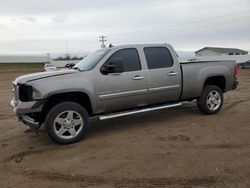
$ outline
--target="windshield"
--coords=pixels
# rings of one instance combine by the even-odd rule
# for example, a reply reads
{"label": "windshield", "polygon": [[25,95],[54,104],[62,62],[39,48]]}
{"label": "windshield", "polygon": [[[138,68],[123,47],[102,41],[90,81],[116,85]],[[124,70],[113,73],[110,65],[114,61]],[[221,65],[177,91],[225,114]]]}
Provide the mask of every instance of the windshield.
{"label": "windshield", "polygon": [[110,50],[111,49],[101,49],[99,50],[98,50],[94,52],[93,52],[86,57],[78,63],[72,68],[74,68],[78,69],[82,71],[88,71],[94,68],[99,62]]}

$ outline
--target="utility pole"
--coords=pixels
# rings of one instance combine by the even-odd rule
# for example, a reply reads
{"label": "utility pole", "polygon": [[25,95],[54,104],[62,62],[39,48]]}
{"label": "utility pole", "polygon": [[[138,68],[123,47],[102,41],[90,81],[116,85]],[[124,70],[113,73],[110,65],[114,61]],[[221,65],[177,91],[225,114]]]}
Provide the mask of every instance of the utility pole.
{"label": "utility pole", "polygon": [[66,45],[65,43],[66,47],[66,59],[69,59],[70,57],[70,55],[68,49],[68,41],[66,39]]}
{"label": "utility pole", "polygon": [[48,63],[51,64],[51,62],[50,53],[47,53],[48,59]]}
{"label": "utility pole", "polygon": [[106,41],[107,37],[108,36],[103,36],[103,35],[99,37],[99,41],[101,42],[101,48],[105,48],[106,47],[105,43],[107,40]]}

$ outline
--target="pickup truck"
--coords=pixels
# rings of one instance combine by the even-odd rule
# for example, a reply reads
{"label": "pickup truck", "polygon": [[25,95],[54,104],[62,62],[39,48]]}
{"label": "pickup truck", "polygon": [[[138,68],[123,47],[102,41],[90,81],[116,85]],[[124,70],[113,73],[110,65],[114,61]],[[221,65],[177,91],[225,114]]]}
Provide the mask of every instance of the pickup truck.
{"label": "pickup truck", "polygon": [[175,50],[168,44],[139,44],[137,45],[125,45],[101,49],[90,54],[71,69],[59,71],[38,73],[30,74],[18,77],[13,83],[14,98],[12,99],[11,104],[19,120],[33,129],[37,129],[44,124],[48,134],[52,140],[60,144],[70,144],[78,141],[82,139],[88,131],[90,127],[90,118],[98,118],[102,120],[124,116],[139,113],[180,106],[182,101],[188,101],[197,100],[197,105],[201,112],[209,115],[219,112],[223,104],[223,94],[228,91],[235,89],[238,83],[237,78],[238,70],[235,61],[179,62]]}

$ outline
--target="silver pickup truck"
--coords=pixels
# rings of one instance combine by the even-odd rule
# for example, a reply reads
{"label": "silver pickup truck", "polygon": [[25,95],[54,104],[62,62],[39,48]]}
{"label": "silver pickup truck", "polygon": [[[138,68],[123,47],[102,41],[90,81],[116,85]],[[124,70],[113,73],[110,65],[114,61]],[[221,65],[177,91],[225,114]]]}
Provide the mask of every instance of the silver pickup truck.
{"label": "silver pickup truck", "polygon": [[18,77],[13,83],[14,98],[12,99],[11,104],[19,120],[32,128],[38,129],[41,125],[45,125],[48,135],[56,142],[60,144],[68,144],[76,142],[82,139],[90,127],[89,119],[95,117],[101,120],[139,113],[179,106],[182,101],[191,101],[196,99],[198,107],[204,114],[214,114],[221,110],[223,103],[223,93],[235,89],[238,83],[237,78],[238,70],[234,61],[189,62],[180,63],[174,50],[169,44],[141,44],[139,45],[125,45],[97,50],[78,63],[73,69],[51,72],[36,73]]}

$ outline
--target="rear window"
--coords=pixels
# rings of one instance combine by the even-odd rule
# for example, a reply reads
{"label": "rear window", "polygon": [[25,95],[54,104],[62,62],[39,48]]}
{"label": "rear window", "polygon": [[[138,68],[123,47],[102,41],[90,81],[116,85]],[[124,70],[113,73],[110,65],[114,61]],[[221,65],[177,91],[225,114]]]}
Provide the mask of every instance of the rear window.
{"label": "rear window", "polygon": [[148,69],[157,69],[161,68],[172,67],[173,65],[173,61],[172,56],[169,50],[165,47],[147,47],[143,49],[145,50],[144,51],[148,67]]}

